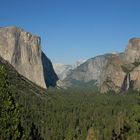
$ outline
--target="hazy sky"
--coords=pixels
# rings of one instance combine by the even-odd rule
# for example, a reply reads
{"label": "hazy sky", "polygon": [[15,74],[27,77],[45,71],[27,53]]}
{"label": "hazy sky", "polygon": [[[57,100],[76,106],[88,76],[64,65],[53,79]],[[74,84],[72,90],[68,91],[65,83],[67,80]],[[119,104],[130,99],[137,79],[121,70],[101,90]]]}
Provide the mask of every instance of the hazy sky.
{"label": "hazy sky", "polygon": [[6,26],[15,25],[23,28],[26,30],[38,35],[42,37],[42,47],[47,56],[54,62],[69,63],[73,63],[77,60],[82,59],[87,59],[103,53],[118,51],[118,52],[122,51],[126,48],[128,40],[133,37],[140,37],[140,0],[0,0],[0,26]]}

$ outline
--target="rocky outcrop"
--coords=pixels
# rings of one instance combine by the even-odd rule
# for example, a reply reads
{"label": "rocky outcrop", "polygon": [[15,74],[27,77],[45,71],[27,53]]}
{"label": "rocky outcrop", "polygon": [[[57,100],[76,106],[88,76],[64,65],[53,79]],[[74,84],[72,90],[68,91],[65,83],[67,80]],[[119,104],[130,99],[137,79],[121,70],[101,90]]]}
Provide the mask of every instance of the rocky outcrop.
{"label": "rocky outcrop", "polygon": [[[6,27],[4,28],[0,28],[0,56],[6,60],[10,62],[19,73],[38,85],[44,88],[46,88],[46,84],[48,87],[48,83],[44,82],[48,80],[43,80],[47,77],[44,78],[44,66],[45,68],[45,69],[49,69],[49,72],[54,69],[46,66],[48,60],[46,59],[42,65],[42,56],[41,45],[41,41],[40,37],[30,34],[32,33],[27,32],[20,28],[14,27]],[[53,72],[50,74],[52,75],[55,73]]]}
{"label": "rocky outcrop", "polygon": [[140,38],[133,38],[129,40],[128,46],[125,51],[125,58],[128,63],[133,63],[135,61],[140,59]]}
{"label": "rocky outcrop", "polygon": [[94,85],[98,86],[101,92],[104,93],[109,92],[107,91],[123,92],[131,88],[132,89],[140,89],[140,39],[138,38],[134,38],[129,40],[128,46],[125,51],[124,53],[115,53],[99,56],[96,57],[88,60],[87,61],[71,71],[63,81],[62,80],[61,86],[65,87],[69,87],[78,85],[80,86],[86,83],[92,83],[92,85]]}
{"label": "rocky outcrop", "polygon": [[100,86],[101,88],[101,92],[105,92],[110,91],[112,90],[117,92],[124,91],[125,91],[131,88],[136,89],[140,89],[140,39],[136,38],[134,38],[129,40],[128,46],[125,51],[123,55],[115,56],[108,61],[108,63],[105,68],[102,74],[101,75],[101,79],[100,79],[102,82]]}
{"label": "rocky outcrop", "polygon": [[130,77],[130,88],[139,89],[140,89],[140,38],[133,38],[129,40],[128,46],[126,50],[125,51],[125,59],[127,64],[127,68],[129,70],[125,73],[128,73],[129,71]]}
{"label": "rocky outcrop", "polygon": [[121,86],[122,86],[123,82],[123,81],[125,74],[122,70],[122,67],[121,67],[123,64],[124,59],[124,55],[122,52],[121,54],[113,55],[111,55],[113,56],[109,58],[107,63],[103,70],[103,71],[100,76],[100,82],[101,80],[100,86],[101,92],[113,91],[116,90],[114,91],[119,91]]}
{"label": "rocky outcrop", "polygon": [[79,86],[86,84],[90,84],[88,83],[95,85],[100,85],[100,76],[102,72],[108,61],[108,59],[113,55],[111,54],[107,54],[105,55],[97,56],[97,57],[90,59],[85,62],[76,68],[72,70],[62,82],[63,82],[63,87],[69,87],[78,85]]}
{"label": "rocky outcrop", "polygon": [[102,93],[109,92],[107,91],[123,92],[131,88],[134,89],[140,89],[140,39],[138,38],[134,38],[129,40],[128,46],[125,51],[124,53],[115,53],[104,55],[98,56],[88,60],[79,66],[71,70],[59,84],[62,87],[66,87],[64,88],[78,86],[83,86],[91,84],[98,87]]}

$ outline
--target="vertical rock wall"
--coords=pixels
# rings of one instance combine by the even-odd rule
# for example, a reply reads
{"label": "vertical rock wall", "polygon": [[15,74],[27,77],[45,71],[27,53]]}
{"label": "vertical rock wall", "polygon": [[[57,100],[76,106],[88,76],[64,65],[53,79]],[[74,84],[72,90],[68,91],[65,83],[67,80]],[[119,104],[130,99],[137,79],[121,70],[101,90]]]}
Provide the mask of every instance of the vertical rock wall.
{"label": "vertical rock wall", "polygon": [[[38,85],[44,88],[46,88],[46,85],[50,85],[45,82],[46,77],[44,77],[44,67],[45,63],[47,63],[47,59],[44,64],[43,66],[42,61],[42,56],[41,45],[41,41],[40,37],[32,35],[31,33],[27,32],[26,32],[22,29],[15,27],[7,27],[3,28],[0,28],[0,56],[11,63],[19,73]],[[52,78],[54,74],[56,76],[54,72],[52,67],[45,67],[47,70],[48,68],[47,73],[48,71],[51,72],[46,75],[48,75]],[[55,78],[54,82],[56,80]]]}

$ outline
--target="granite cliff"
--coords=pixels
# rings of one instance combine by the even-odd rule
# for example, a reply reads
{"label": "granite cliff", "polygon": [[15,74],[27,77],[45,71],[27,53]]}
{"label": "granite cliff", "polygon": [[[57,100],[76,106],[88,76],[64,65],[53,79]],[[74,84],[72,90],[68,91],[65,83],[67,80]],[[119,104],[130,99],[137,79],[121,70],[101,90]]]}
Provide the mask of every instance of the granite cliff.
{"label": "granite cliff", "polygon": [[83,86],[91,84],[98,87],[102,93],[105,93],[109,91],[122,92],[127,90],[131,88],[132,89],[140,89],[140,38],[133,38],[131,39],[130,39],[127,47],[123,53],[115,53],[98,56],[88,60],[79,66],[69,72],[69,74],[62,80],[61,85],[61,86],[66,88],[76,86]]}
{"label": "granite cliff", "polygon": [[107,64],[108,60],[112,55],[113,54],[106,54],[104,55],[98,56],[90,59],[80,65],[74,69],[70,71],[70,72],[64,80],[63,78],[62,85],[64,87],[78,86],[85,85],[95,85],[99,86],[101,81],[100,80],[100,76],[106,64]]}
{"label": "granite cliff", "polygon": [[[14,27],[15,26],[11,27],[8,27],[0,28],[0,56],[6,60],[11,64],[12,64],[17,71],[31,81],[40,86],[44,88],[48,87],[49,86],[56,85],[57,77],[51,65],[51,63],[48,58],[44,55],[41,49],[41,41],[40,37],[30,34],[32,33],[27,32],[20,28]],[[46,74],[45,72],[50,72]],[[45,80],[48,79],[50,80]],[[49,81],[52,80],[51,82]],[[46,76],[47,74],[47,78]]]}
{"label": "granite cliff", "polygon": [[125,91],[129,89],[140,89],[140,38],[133,38],[131,39],[130,39],[127,47],[123,54],[120,57],[120,55],[110,58],[104,70],[101,75],[101,80],[102,82],[100,86],[101,90],[102,93],[112,90],[116,92]]}
{"label": "granite cliff", "polygon": [[63,87],[71,87],[91,84],[93,86],[97,86],[103,94],[104,93],[109,91],[113,91],[117,92],[121,91],[125,91],[131,88],[136,89],[140,89],[140,38],[133,38],[129,40],[128,46],[123,53],[117,53],[107,54],[99,56],[92,58],[81,64],[81,63],[76,66],[70,66],[62,65],[58,67],[58,65],[54,68],[58,74],[59,80],[54,70],[51,62],[47,56],[42,52],[41,47],[41,41],[40,37],[31,34],[31,33],[27,32],[20,28],[14,27],[5,27],[0,29],[0,56],[6,60],[22,75],[28,79],[41,87],[46,88],[50,86],[55,86],[57,85]]}

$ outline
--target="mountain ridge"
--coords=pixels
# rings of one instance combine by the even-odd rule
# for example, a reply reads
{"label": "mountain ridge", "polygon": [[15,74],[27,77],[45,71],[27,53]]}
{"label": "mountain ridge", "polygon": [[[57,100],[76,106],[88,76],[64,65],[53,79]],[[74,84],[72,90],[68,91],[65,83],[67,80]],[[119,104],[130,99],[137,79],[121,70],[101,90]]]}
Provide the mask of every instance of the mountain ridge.
{"label": "mountain ridge", "polygon": [[75,87],[76,83],[74,82],[78,82],[78,86],[79,84],[79,82],[83,84],[85,83],[87,86],[87,83],[93,81],[93,85],[99,85],[100,83],[100,78],[99,80],[100,72],[101,74],[103,68],[107,62],[106,62],[108,59],[108,57],[112,57],[110,56],[115,54],[109,53],[107,54],[96,56],[87,60],[87,61],[83,63],[71,71],[67,76],[62,82],[64,87],[69,87],[74,85]]}
{"label": "mountain ridge", "polygon": [[[78,86],[82,86],[87,85],[88,81],[89,82],[98,87],[101,93],[105,93],[109,91],[113,91],[118,92],[127,90],[131,88],[134,89],[140,89],[140,73],[139,75],[140,68],[139,63],[140,65],[140,38],[133,38],[129,40],[128,45],[124,52],[120,53],[113,53],[97,56],[93,58],[89,59],[78,67],[72,70],[62,82],[61,81],[61,86],[67,88],[78,85]],[[128,69],[127,72],[123,70],[125,66],[125,69]],[[129,68],[130,69],[132,70],[130,72]]]}

